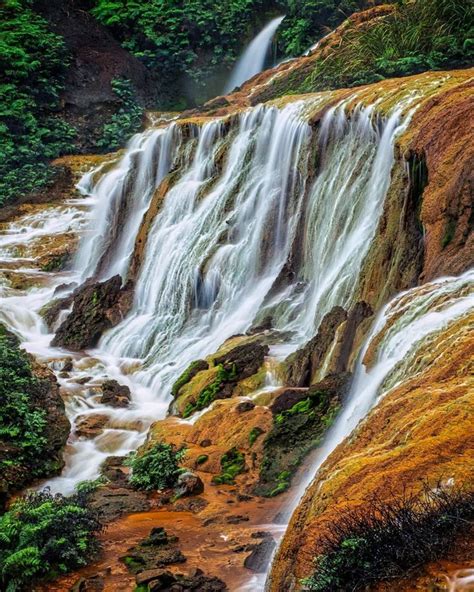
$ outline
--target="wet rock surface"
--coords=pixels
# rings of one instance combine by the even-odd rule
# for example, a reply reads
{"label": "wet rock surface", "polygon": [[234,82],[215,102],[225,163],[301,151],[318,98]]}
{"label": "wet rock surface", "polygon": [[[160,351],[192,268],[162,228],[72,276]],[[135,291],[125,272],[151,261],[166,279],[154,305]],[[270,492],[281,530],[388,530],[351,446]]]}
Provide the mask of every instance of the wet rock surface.
{"label": "wet rock surface", "polygon": [[224,354],[212,357],[215,365],[222,365],[226,371],[233,372],[235,381],[242,380],[251,376],[257,372],[264,361],[265,356],[269,353],[269,346],[257,340],[237,346]]}
{"label": "wet rock surface", "polygon": [[276,544],[272,536],[267,534],[261,541],[254,546],[250,554],[244,559],[244,567],[256,573],[265,573],[272,556],[274,550],[276,546]]}
{"label": "wet rock surface", "polygon": [[[76,290],[72,296],[72,311],[58,329],[51,344],[56,347],[64,347],[74,351],[80,351],[86,348],[95,346],[104,331],[116,325],[123,318],[130,308],[131,304],[131,285],[122,288],[122,278],[118,275],[103,282],[93,283],[87,283]],[[67,298],[68,304],[71,299]]]}
{"label": "wet rock surface", "polygon": [[184,497],[193,495],[197,495],[201,494],[204,490],[204,485],[200,477],[190,471],[183,472],[179,475],[175,489],[175,492],[178,497]]}
{"label": "wet rock surface", "polygon": [[118,482],[113,486],[98,487],[90,496],[90,506],[98,511],[102,522],[107,523],[112,521],[125,514],[136,512],[143,512],[149,510],[151,506],[150,501],[144,493],[132,489],[125,483]]}
{"label": "wet rock surface", "polygon": [[121,408],[126,407],[130,404],[131,394],[129,387],[124,385],[120,385],[116,380],[106,380],[101,384],[102,395],[100,399],[100,403],[116,408]]}

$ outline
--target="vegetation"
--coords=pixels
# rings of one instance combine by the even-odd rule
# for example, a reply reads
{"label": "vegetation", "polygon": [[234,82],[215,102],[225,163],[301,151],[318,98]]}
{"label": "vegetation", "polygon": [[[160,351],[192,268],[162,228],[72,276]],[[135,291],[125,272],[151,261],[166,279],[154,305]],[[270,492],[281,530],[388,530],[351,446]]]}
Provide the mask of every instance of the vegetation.
{"label": "vegetation", "polygon": [[171,488],[175,486],[181,470],[179,465],[186,453],[185,448],[178,449],[167,443],[160,442],[146,450],[143,454],[133,454],[127,463],[132,469],[132,474],[130,478],[130,483],[138,489],[153,490]]}
{"label": "vegetation", "polygon": [[38,387],[38,380],[34,377],[28,355],[20,349],[18,340],[0,325],[0,443],[13,450],[14,454],[0,456],[0,472],[2,473],[13,465],[30,465],[32,473],[32,477],[41,475],[43,471],[43,463],[37,462],[47,450],[48,443],[44,433],[46,422],[46,411],[40,409],[33,404],[32,395]]}
{"label": "vegetation", "polygon": [[174,397],[178,396],[180,389],[185,385],[189,383],[192,378],[200,371],[208,369],[209,365],[206,361],[202,360],[196,360],[191,363],[186,369],[178,378],[175,382],[172,387],[171,392]]}
{"label": "vegetation", "polygon": [[6,0],[0,8],[0,207],[22,195],[39,189],[53,177],[52,169],[48,167],[48,160],[72,151],[75,130],[56,115],[68,60],[68,56],[62,38],[48,29],[47,22],[32,9],[32,0]]}
{"label": "vegetation", "polygon": [[326,56],[318,60],[316,66],[298,90],[310,91],[359,85],[378,81],[384,78],[412,74],[432,69],[467,65],[472,63],[474,56],[474,31],[470,6],[466,3],[459,0],[398,0],[396,9],[390,14],[373,22],[367,27],[348,26],[340,44]]}
{"label": "vegetation", "polygon": [[454,543],[458,535],[465,531],[474,517],[474,492],[446,489],[441,486],[431,488],[426,483],[419,495],[406,493],[388,503],[376,498],[369,499],[361,509],[342,514],[328,524],[328,532],[322,540],[322,553],[316,560],[315,574],[304,582],[306,589],[315,592],[350,591],[361,590],[371,583],[406,576],[410,569],[445,556]]}
{"label": "vegetation", "polygon": [[31,589],[32,584],[41,579],[50,579],[84,565],[97,553],[99,546],[96,536],[103,529],[96,514],[86,503],[83,497],[78,495],[68,498],[58,495],[53,496],[48,490],[38,493],[31,493],[15,502],[7,512],[0,517],[0,588],[9,592]]}
{"label": "vegetation", "polygon": [[217,399],[220,392],[225,385],[235,379],[237,374],[235,364],[230,371],[221,364],[217,365],[217,373],[215,379],[206,387],[200,392],[195,402],[188,403],[185,408],[183,414],[183,418],[186,418],[196,411],[203,409],[209,406],[213,401]]}
{"label": "vegetation", "polygon": [[259,427],[257,426],[253,428],[252,429],[249,434],[249,445],[252,446],[260,435],[264,433],[264,431]]}
{"label": "vegetation", "polygon": [[138,132],[142,126],[144,110],[137,102],[133,85],[129,79],[117,78],[112,81],[111,85],[115,94],[120,101],[120,106],[116,112],[112,115],[109,122],[104,125],[101,137],[97,143],[98,147],[106,152],[116,150],[124,145],[130,136]]}
{"label": "vegetation", "polygon": [[285,491],[290,485],[292,476],[308,452],[320,444],[321,440],[328,429],[332,424],[340,407],[340,401],[338,396],[325,391],[315,390],[309,392],[309,396],[294,404],[291,408],[280,413],[274,417],[274,425],[263,441],[264,458],[261,465],[259,483],[254,491],[259,495],[273,497]]}
{"label": "vegetation", "polygon": [[200,454],[196,459],[196,465],[201,465],[205,463],[206,463],[209,458],[210,457],[206,454]]}
{"label": "vegetation", "polygon": [[244,472],[245,468],[245,455],[234,447],[225,453],[221,458],[221,466],[222,470],[220,474],[213,477],[212,482],[216,484],[233,484],[236,476]]}

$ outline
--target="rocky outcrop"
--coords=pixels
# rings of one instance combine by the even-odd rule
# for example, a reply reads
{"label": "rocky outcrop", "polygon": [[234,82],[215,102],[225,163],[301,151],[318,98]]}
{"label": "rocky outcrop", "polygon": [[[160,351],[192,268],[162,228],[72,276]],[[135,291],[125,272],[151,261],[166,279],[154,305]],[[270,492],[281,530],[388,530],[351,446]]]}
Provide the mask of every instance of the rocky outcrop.
{"label": "rocky outcrop", "polygon": [[122,278],[118,275],[103,282],[88,282],[74,292],[71,298],[67,298],[66,307],[72,299],[72,311],[58,329],[52,341],[53,346],[66,348],[75,351],[80,351],[86,348],[96,345],[103,332],[119,323],[130,309],[132,302],[132,289],[130,285],[122,286]]}
{"label": "rocky outcrop", "polygon": [[[427,342],[419,353],[418,360],[423,362],[419,372],[390,391],[359,426],[354,434],[337,448],[320,469],[317,479],[307,491],[291,522],[274,566],[270,590],[298,589],[298,581],[312,573],[314,566],[313,560],[319,554],[326,524],[333,523],[347,512],[364,506],[371,497],[387,502],[407,490],[417,492],[424,482],[434,486],[442,482],[446,486],[465,487],[472,492],[472,476],[474,468],[472,421],[474,416],[472,360],[474,353],[470,325],[474,320],[472,316],[459,320]],[[392,589],[409,590],[391,581]]]}

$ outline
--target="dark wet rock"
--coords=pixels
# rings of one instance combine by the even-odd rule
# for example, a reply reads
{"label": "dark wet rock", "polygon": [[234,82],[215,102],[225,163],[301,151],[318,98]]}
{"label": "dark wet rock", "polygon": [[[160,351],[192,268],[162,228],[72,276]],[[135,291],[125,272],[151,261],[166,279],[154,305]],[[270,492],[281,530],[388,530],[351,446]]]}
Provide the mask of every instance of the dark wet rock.
{"label": "dark wet rock", "polygon": [[257,573],[264,573],[271,559],[274,550],[277,545],[271,536],[266,536],[262,541],[256,544],[249,555],[244,559],[244,567]]}
{"label": "dark wet rock", "polygon": [[263,443],[264,455],[260,470],[259,482],[254,491],[257,495],[268,496],[274,496],[288,489],[293,475],[297,468],[308,453],[320,444],[325,434],[335,419],[339,410],[350,383],[350,374],[344,373],[338,375],[333,375],[303,391],[305,396],[301,397],[290,407],[285,404],[285,409],[274,415],[274,422]]}
{"label": "dark wet rock", "polygon": [[123,462],[125,459],[125,457],[117,456],[111,456],[107,457],[101,467],[101,474],[107,479],[112,482],[117,483],[119,482],[124,484],[128,482],[128,475],[126,471],[123,466]]}
{"label": "dark wet rock", "polygon": [[200,442],[200,446],[204,448],[208,447],[212,445],[212,443],[210,439],[205,439]]}
{"label": "dark wet rock", "polygon": [[255,408],[255,404],[251,401],[247,400],[249,401],[243,401],[239,403],[236,407],[236,411],[239,413],[242,413],[250,411],[254,409]]}
{"label": "dark wet rock", "polygon": [[204,510],[210,503],[202,497],[192,497],[192,498],[181,500],[175,502],[172,509],[176,511],[188,511],[197,514]]}
{"label": "dark wet rock", "polygon": [[177,545],[179,539],[173,536],[169,536],[163,528],[158,527],[151,530],[149,536],[128,550],[121,560],[132,573],[139,574],[151,570],[155,570],[166,566],[185,562],[186,558],[179,549]]}
{"label": "dark wet rock", "polygon": [[269,351],[268,345],[264,344],[257,340],[239,345],[224,354],[216,356],[213,359],[215,365],[221,364],[227,372],[233,372],[235,382],[242,380],[251,376],[257,372],[263,363],[265,357]]}
{"label": "dark wet rock", "polygon": [[163,571],[157,575],[152,580],[147,579],[147,583],[149,592],[183,592],[187,591],[204,592],[224,592],[228,589],[226,585],[220,578],[205,575],[200,569],[194,569],[188,575],[180,574],[174,574],[167,571]]}
{"label": "dark wet rock", "polygon": [[296,403],[304,399],[308,396],[308,388],[288,388],[286,389],[282,389],[276,396],[270,406],[270,409],[274,416],[278,414],[293,407]]}
{"label": "dark wet rock", "polygon": [[271,533],[270,533],[266,531],[256,531],[251,534],[251,538],[256,539],[267,538],[272,536]]}
{"label": "dark wet rock", "polygon": [[71,592],[103,592],[105,585],[105,578],[101,575],[98,574],[87,578],[80,578],[74,585],[71,589]]}
{"label": "dark wet rock", "polygon": [[321,366],[330,347],[334,340],[338,328],[347,318],[347,312],[342,308],[336,305],[323,319],[317,333],[305,346],[292,354],[285,360],[284,367],[284,381],[288,386],[295,387],[306,387],[312,384],[314,376]]}
{"label": "dark wet rock", "polygon": [[126,407],[129,405],[131,398],[130,390],[128,386],[119,384],[116,380],[107,380],[102,383],[101,388],[103,393],[100,399],[100,403],[116,408],[121,408]]}
{"label": "dark wet rock", "polygon": [[359,301],[350,309],[347,318],[342,334],[340,347],[333,371],[335,373],[342,373],[348,371],[350,358],[352,353],[357,330],[361,323],[373,315],[373,311],[370,305],[363,301]]}
{"label": "dark wet rock", "polygon": [[66,372],[71,372],[73,369],[73,361],[71,357],[69,357],[62,360],[62,366],[60,369],[61,371]]}
{"label": "dark wet rock", "polygon": [[75,428],[75,433],[78,437],[82,437],[88,439],[92,439],[101,434],[108,421],[108,416],[100,414],[95,413],[77,417]]}
{"label": "dark wet rock", "polygon": [[145,494],[126,487],[100,487],[91,494],[90,499],[91,506],[98,511],[103,522],[110,522],[121,516],[129,513],[144,512],[150,510],[150,503]]}
{"label": "dark wet rock", "polygon": [[75,383],[80,385],[84,385],[91,381],[93,377],[91,376],[83,376],[85,377],[77,378],[74,381]]}
{"label": "dark wet rock", "polygon": [[80,351],[86,348],[96,345],[103,332],[119,323],[130,309],[132,288],[130,284],[122,288],[122,278],[117,275],[103,282],[88,282],[76,290],[72,296],[73,304],[72,311],[60,326],[51,344],[57,347],[65,347],[74,351]]}
{"label": "dark wet rock", "polygon": [[251,327],[246,334],[249,335],[254,335],[266,332],[267,331],[271,331],[273,327],[273,320],[271,316],[266,316],[261,322],[256,325]]}
{"label": "dark wet rock", "polygon": [[204,485],[200,477],[190,471],[183,472],[179,475],[175,489],[176,494],[178,497],[182,497],[201,494],[204,490]]}
{"label": "dark wet rock", "polygon": [[232,515],[226,518],[226,523],[229,524],[238,524],[240,523],[249,521],[249,516],[245,515]]}

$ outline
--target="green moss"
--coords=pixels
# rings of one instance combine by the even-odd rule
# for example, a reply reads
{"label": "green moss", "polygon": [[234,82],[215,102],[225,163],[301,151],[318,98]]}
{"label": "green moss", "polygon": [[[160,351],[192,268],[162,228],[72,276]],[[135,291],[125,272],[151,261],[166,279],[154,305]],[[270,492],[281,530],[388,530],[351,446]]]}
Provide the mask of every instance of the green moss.
{"label": "green moss", "polygon": [[252,429],[249,434],[249,445],[252,446],[260,435],[265,432],[258,426],[253,428]]}
{"label": "green moss", "polygon": [[213,477],[212,482],[216,484],[234,484],[235,477],[245,471],[245,455],[234,447],[224,454],[221,458],[221,465],[222,471],[220,474]]}
{"label": "green moss", "polygon": [[171,392],[174,397],[177,397],[181,388],[185,385],[189,383],[192,378],[199,372],[203,370],[208,369],[209,365],[206,361],[202,360],[196,360],[191,363],[186,369],[178,378],[175,382],[172,387]]}
{"label": "green moss", "polygon": [[45,272],[49,272],[56,271],[63,269],[69,257],[69,253],[64,253],[59,255],[54,256],[45,264],[41,266],[41,271]]}
{"label": "green moss", "polygon": [[191,402],[187,404],[182,415],[186,418],[196,411],[203,409],[209,406],[213,401],[217,399],[219,393],[225,384],[233,381],[236,377],[236,368],[234,364],[231,370],[226,370],[222,364],[217,365],[217,374],[215,379],[199,393],[198,397],[194,403]]}
{"label": "green moss", "polygon": [[442,249],[446,248],[452,241],[455,235],[456,225],[456,220],[452,218],[449,218],[446,224],[442,240]]}
{"label": "green moss", "polygon": [[201,465],[207,462],[209,458],[210,457],[206,454],[202,454],[197,457],[195,462],[196,462],[197,465]]}
{"label": "green moss", "polygon": [[340,403],[338,397],[325,391],[317,390],[310,393],[308,397],[296,403],[289,409],[275,416],[273,427],[263,442],[264,455],[260,470],[260,480],[254,492],[260,495],[273,497],[289,488],[292,476],[308,452],[319,445],[328,428],[332,425],[340,407]]}

